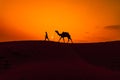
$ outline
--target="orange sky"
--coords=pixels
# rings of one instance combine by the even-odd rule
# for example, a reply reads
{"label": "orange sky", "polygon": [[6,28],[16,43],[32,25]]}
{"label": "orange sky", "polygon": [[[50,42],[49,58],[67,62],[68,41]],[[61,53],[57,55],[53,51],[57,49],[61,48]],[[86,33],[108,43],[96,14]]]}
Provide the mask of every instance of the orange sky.
{"label": "orange sky", "polygon": [[57,41],[60,37],[53,31],[58,30],[59,30],[61,34],[62,31],[66,31],[70,33],[74,42],[97,42],[115,40],[120,40],[120,1],[118,0],[0,0],[0,42],[8,41],[21,40],[44,40],[44,37],[46,30],[49,34],[49,38],[53,41]]}

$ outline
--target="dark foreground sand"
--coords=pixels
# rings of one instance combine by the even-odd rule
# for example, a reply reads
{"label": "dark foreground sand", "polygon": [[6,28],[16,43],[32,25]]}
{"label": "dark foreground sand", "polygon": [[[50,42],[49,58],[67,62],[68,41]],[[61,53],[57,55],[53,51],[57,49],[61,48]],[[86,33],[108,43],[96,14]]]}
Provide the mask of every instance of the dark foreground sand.
{"label": "dark foreground sand", "polygon": [[0,43],[0,80],[120,80],[120,43],[119,41],[100,43],[90,43],[76,44],[78,43],[73,44],[69,44],[53,42],[37,41],[17,41],[15,42],[8,42]]}

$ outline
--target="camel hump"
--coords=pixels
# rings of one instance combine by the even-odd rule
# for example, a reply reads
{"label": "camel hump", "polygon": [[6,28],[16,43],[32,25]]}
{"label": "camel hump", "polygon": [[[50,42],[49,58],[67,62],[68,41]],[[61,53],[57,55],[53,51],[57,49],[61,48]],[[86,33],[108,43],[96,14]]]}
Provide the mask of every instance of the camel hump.
{"label": "camel hump", "polygon": [[70,34],[67,32],[61,32],[64,34]]}
{"label": "camel hump", "polygon": [[67,32],[63,32],[62,35],[66,37],[70,37],[70,34]]}

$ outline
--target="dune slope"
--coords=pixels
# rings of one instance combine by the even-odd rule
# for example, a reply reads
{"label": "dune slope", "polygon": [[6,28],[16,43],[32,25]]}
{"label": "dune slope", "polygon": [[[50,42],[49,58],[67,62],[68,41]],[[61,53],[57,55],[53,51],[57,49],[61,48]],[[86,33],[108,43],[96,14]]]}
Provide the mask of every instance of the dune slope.
{"label": "dune slope", "polygon": [[55,80],[69,80],[67,79],[74,80],[90,80],[88,79],[97,80],[120,80],[120,49],[119,51],[120,46],[120,42],[118,41],[113,42],[97,43],[88,43],[76,44],[78,43],[73,44],[61,43],[54,42],[36,41],[18,41],[14,42],[6,42],[0,43],[0,80],[41,80],[39,79],[46,80],[50,79]]}

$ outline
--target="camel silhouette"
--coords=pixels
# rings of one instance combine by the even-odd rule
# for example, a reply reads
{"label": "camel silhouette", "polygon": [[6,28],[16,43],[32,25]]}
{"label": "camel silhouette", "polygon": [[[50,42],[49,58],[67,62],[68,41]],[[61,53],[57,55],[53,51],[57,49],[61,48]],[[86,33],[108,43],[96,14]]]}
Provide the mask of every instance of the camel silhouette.
{"label": "camel silhouette", "polygon": [[60,37],[59,41],[60,41],[62,37],[64,42],[65,42],[65,39],[63,38],[67,37],[68,39],[68,43],[71,39],[72,44],[73,42],[71,38],[71,35],[67,32],[63,32],[60,34],[58,30],[55,30],[55,31]]}

